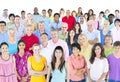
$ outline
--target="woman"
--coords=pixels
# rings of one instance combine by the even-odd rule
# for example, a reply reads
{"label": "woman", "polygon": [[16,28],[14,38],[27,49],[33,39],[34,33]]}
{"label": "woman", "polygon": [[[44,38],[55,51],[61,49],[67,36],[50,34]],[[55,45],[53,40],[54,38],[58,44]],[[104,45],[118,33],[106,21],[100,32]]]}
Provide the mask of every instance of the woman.
{"label": "woman", "polygon": [[104,44],[104,49],[105,51],[104,52],[106,57],[114,52],[114,49],[112,45],[113,40],[112,42],[112,36],[110,35],[106,35],[104,40],[105,46]]}
{"label": "woman", "polygon": [[25,48],[25,42],[21,40],[19,40],[18,43],[17,49],[18,49],[17,53],[14,54],[16,61],[16,68],[17,74],[18,82],[25,81],[26,82],[30,82],[30,79],[28,74],[27,61],[28,57],[31,56],[31,53],[28,52],[24,50]]}
{"label": "woman", "polygon": [[116,41],[114,44],[114,53],[109,55],[108,57],[109,69],[110,67],[109,73],[109,77],[108,82],[120,82],[120,41]]}
{"label": "woman", "polygon": [[45,57],[44,58],[41,54],[40,56],[40,46],[38,44],[34,44],[33,47],[33,56],[30,56],[28,59],[28,70],[29,74],[31,77],[30,82],[46,82],[45,76],[47,73],[47,65]]}
{"label": "woman", "polygon": [[72,53],[73,53],[70,57],[69,55],[68,62],[68,70],[69,72],[70,82],[85,82],[85,78],[86,66],[86,62],[84,57],[80,54],[79,53],[81,50],[81,48],[79,44],[78,43],[74,43],[70,46],[72,46]]}
{"label": "woman", "polygon": [[50,64],[47,78],[47,82],[49,82],[50,76],[51,71],[52,73],[52,75],[51,82],[65,82],[65,80],[67,75],[67,82],[69,82],[68,74],[67,69],[67,68],[64,58],[64,52],[62,47],[61,46],[57,46],[54,51],[53,54],[51,64]]}
{"label": "woman", "polygon": [[39,44],[39,40],[38,37],[33,34],[33,30],[32,25],[28,25],[26,28],[26,35],[21,38],[21,40],[23,40],[26,44],[25,51],[30,51],[28,52],[33,53],[32,50],[32,46],[35,44]]}
{"label": "woman", "polygon": [[104,39],[106,35],[110,35],[111,33],[112,32],[108,30],[109,25],[109,21],[105,20],[104,23],[103,29],[100,29],[100,36],[101,44],[104,45],[105,45],[104,40]]}
{"label": "woman", "polygon": [[82,32],[81,26],[79,22],[76,22],[74,27],[75,33],[75,37],[77,41],[78,39],[78,37]]}
{"label": "woman", "polygon": [[7,43],[9,46],[9,54],[13,54],[17,52],[17,44],[18,42],[15,36],[16,34],[16,32],[14,28],[9,28],[8,32],[9,36]]}
{"label": "woman", "polygon": [[92,47],[93,46],[89,44],[87,37],[85,34],[80,34],[78,37],[78,42],[81,46],[81,49],[80,54],[84,56],[86,60],[86,62],[88,62],[90,58],[91,51]]}
{"label": "woman", "polygon": [[72,28],[68,33],[68,39],[66,39],[67,44],[69,49],[69,55],[73,54],[72,53],[72,51],[71,44],[75,43],[77,40],[75,38],[75,32]]}
{"label": "woman", "polygon": [[0,82],[17,82],[17,79],[15,71],[16,70],[15,63],[15,58],[11,55],[8,54],[8,44],[6,42],[2,42],[4,43],[1,43],[0,47],[1,51],[0,60]]}
{"label": "woman", "polygon": [[84,16],[86,24],[88,20],[88,13],[85,13]]}
{"label": "woman", "polygon": [[88,13],[88,17],[87,21],[91,19],[90,18],[94,13],[95,12],[91,9],[89,9]]}
{"label": "woman", "polygon": [[105,78],[107,74],[108,70],[108,62],[106,58],[104,53],[104,49],[100,43],[97,43],[93,46],[90,59],[88,63],[88,78],[89,82],[105,82]]}

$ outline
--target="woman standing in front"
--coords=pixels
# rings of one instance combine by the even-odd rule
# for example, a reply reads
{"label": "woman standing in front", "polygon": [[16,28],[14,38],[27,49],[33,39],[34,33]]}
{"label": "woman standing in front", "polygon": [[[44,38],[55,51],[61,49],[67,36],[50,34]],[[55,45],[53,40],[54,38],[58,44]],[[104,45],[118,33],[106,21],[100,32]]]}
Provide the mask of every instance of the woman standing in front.
{"label": "woman standing in front", "polygon": [[15,70],[16,72],[15,62],[15,58],[11,55],[8,54],[8,44],[6,42],[2,42],[4,43],[1,43],[0,47],[1,51],[0,60],[0,82],[17,82],[17,78],[16,74]]}
{"label": "woman standing in front", "polygon": [[68,68],[70,80],[70,82],[85,82],[85,78],[86,66],[86,62],[84,57],[80,54],[79,53],[81,50],[81,48],[79,44],[78,43],[74,43],[70,46],[72,46],[72,53],[73,53],[68,59]]}
{"label": "woman standing in front", "polygon": [[25,50],[25,42],[21,40],[19,40],[18,43],[17,49],[18,49],[17,53],[14,54],[16,62],[16,68],[17,74],[18,82],[22,82],[20,81],[25,82],[23,81],[27,82],[30,82],[30,78],[28,74],[27,61],[28,57],[32,55],[30,52],[26,51]]}
{"label": "woman standing in front", "polygon": [[66,77],[67,75],[67,82],[69,82],[68,74],[67,70],[67,66],[65,62],[64,56],[64,52],[62,47],[61,46],[57,46],[54,51],[53,53],[52,60],[52,61],[49,67],[47,79],[47,82],[49,82],[50,78],[51,71],[52,73],[52,78],[50,82],[65,82]]}
{"label": "woman standing in front", "polygon": [[46,82],[45,76],[47,73],[47,65],[45,57],[44,58],[41,54],[40,56],[40,46],[38,44],[34,44],[33,47],[33,56],[30,56],[28,59],[28,70],[29,74],[31,77],[31,78],[30,82]]}
{"label": "woman standing in front", "polygon": [[100,43],[97,43],[93,46],[90,59],[88,63],[88,67],[87,65],[88,69],[88,81],[91,82],[105,82],[105,78],[107,74],[108,70],[108,66],[109,68],[108,63],[107,58],[106,58],[104,53],[104,49]]}

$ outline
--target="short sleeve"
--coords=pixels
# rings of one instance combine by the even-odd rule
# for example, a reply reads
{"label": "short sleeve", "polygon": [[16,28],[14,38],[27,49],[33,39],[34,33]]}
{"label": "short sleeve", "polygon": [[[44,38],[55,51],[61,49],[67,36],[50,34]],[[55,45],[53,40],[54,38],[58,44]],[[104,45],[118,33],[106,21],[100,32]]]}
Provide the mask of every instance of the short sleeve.
{"label": "short sleeve", "polygon": [[32,56],[31,56],[29,57],[28,58],[28,62],[32,62]]}
{"label": "short sleeve", "polygon": [[47,62],[45,57],[42,56],[42,60],[44,63]]}
{"label": "short sleeve", "polygon": [[104,72],[108,72],[109,68],[108,61],[106,58],[104,61],[105,67]]}
{"label": "short sleeve", "polygon": [[87,68],[90,69],[91,68],[91,64],[89,60],[87,63]]}

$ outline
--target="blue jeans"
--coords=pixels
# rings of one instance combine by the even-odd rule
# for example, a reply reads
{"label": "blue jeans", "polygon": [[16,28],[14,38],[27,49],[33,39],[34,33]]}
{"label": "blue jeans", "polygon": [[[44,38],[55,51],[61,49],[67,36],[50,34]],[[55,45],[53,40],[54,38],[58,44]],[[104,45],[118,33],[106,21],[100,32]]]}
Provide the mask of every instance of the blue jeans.
{"label": "blue jeans", "polygon": [[109,79],[108,82],[120,82],[120,81],[117,81]]}
{"label": "blue jeans", "polygon": [[78,81],[74,81],[70,80],[70,82],[85,82],[85,79]]}

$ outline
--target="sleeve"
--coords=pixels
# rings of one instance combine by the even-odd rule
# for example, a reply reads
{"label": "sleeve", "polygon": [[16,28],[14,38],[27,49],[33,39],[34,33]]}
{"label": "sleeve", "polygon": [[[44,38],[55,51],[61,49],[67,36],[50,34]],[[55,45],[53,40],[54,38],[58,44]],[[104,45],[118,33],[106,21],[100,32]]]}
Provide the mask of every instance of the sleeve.
{"label": "sleeve", "polygon": [[46,58],[42,56],[43,61],[44,63],[47,62]]}
{"label": "sleeve", "polygon": [[31,56],[29,57],[28,58],[28,62],[32,62],[32,56]]}
{"label": "sleeve", "polygon": [[88,61],[87,66],[88,70],[89,69],[91,68],[91,64],[90,61]]}
{"label": "sleeve", "polygon": [[66,61],[69,56],[69,50],[66,42],[63,44],[65,44],[64,47],[65,51],[64,49],[65,57],[65,59]]}
{"label": "sleeve", "polygon": [[105,65],[104,72],[108,72],[109,68],[108,61],[106,58],[104,62]]}

